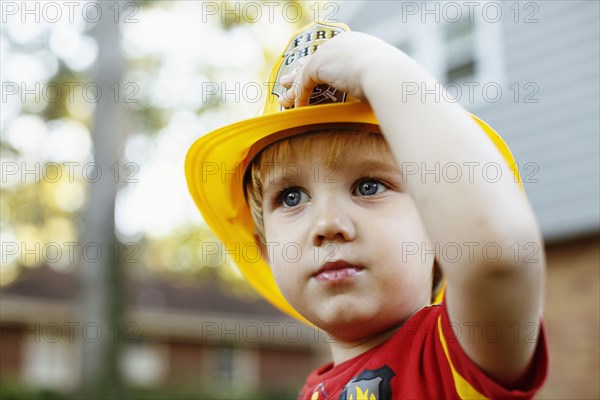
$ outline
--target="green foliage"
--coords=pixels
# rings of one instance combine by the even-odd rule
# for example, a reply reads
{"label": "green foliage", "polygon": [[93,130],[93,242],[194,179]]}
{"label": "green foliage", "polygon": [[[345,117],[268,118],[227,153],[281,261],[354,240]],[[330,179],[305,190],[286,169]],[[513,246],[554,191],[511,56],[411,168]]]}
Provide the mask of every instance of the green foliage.
{"label": "green foliage", "polygon": [[49,389],[38,389],[31,387],[29,387],[12,379],[2,379],[0,382],[0,399],[5,400],[65,400],[72,399],[72,397],[65,393]]}
{"label": "green foliage", "polygon": [[[297,397],[297,388],[291,388],[287,390],[282,389],[277,391],[257,391],[241,393],[194,390],[177,387],[165,387],[154,389],[129,389],[126,393],[117,398],[125,400],[222,400],[271,400],[294,399]],[[4,379],[0,381],[0,400],[69,400],[82,399],[77,395],[45,388],[36,388],[22,384],[15,380]]]}
{"label": "green foliage", "polygon": [[293,399],[297,398],[297,389],[274,391],[257,391],[241,393],[229,392],[203,391],[187,391],[175,388],[165,388],[156,390],[139,390],[131,392],[133,398],[141,400],[164,400],[168,399],[177,400],[188,400],[192,399],[197,400],[276,400]]}

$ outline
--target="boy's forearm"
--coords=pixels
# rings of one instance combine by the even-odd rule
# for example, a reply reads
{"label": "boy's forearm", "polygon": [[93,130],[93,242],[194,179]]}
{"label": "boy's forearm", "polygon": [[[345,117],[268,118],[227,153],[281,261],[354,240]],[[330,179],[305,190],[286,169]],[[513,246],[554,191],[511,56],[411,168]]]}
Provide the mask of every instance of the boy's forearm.
{"label": "boy's forearm", "polygon": [[[377,117],[388,142],[402,170],[405,184],[416,202],[432,241],[442,246],[449,243],[478,243],[480,247],[488,243],[498,244],[503,251],[503,255],[514,261],[514,243],[521,246],[527,242],[540,243],[540,237],[531,208],[516,183],[514,173],[508,167],[502,157],[474,120],[459,105],[445,101],[432,101],[431,95],[423,101],[420,90],[436,88],[436,81],[410,58],[399,52],[390,52],[389,56],[361,78],[363,91]],[[419,94],[407,95],[406,88],[419,87]],[[483,257],[481,252],[474,252],[473,257]],[[497,180],[498,167],[502,176]],[[472,260],[474,265],[479,264],[478,260]]]}
{"label": "boy's forearm", "polygon": [[[421,96],[407,96],[404,91],[408,84],[422,88],[434,88],[436,81],[411,59],[399,51],[389,51],[389,57],[361,77],[362,91],[376,114],[383,132],[400,166],[407,189],[414,199],[431,240],[436,249],[442,270],[448,281],[446,297],[450,320],[458,324],[484,324],[493,320],[505,332],[518,323],[538,323],[542,310],[544,261],[541,237],[533,213],[505,161],[478,125],[459,105],[443,101],[422,101]],[[474,341],[458,338],[464,350],[479,366],[502,383],[510,385],[519,380],[529,364],[535,348],[535,343],[515,343],[505,335],[496,343],[490,344],[476,327]],[[443,250],[447,245],[460,247],[460,259],[445,260]],[[483,173],[486,164],[501,168],[501,177],[492,179]],[[450,164],[461,173],[448,179],[441,173]],[[535,250],[534,258],[526,259],[527,249]],[[474,174],[468,166],[479,166]],[[492,248],[492,255],[486,252],[486,248]],[[413,174],[416,165],[418,172]]]}

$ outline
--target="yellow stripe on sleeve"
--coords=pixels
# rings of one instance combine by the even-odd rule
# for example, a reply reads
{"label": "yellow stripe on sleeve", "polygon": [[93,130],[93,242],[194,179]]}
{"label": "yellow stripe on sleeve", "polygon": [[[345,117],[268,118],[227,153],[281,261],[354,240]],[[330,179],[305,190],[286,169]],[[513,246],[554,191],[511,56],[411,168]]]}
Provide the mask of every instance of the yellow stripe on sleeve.
{"label": "yellow stripe on sleeve", "polygon": [[461,399],[488,399],[479,392],[464,378],[458,373],[454,367],[450,358],[448,350],[446,341],[442,330],[441,319],[441,315],[438,319],[438,331],[440,339],[445,355],[450,367],[453,377],[456,390]]}

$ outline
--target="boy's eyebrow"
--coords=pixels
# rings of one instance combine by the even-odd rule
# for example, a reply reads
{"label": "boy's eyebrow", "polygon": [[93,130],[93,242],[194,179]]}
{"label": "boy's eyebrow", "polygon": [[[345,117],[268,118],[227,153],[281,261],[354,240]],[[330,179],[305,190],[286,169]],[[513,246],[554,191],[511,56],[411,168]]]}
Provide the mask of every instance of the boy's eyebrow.
{"label": "boy's eyebrow", "polygon": [[269,180],[264,187],[263,192],[265,194],[272,192],[276,193],[288,187],[293,183],[299,180],[291,178],[285,174],[276,174],[274,178]]}
{"label": "boy's eyebrow", "polygon": [[357,167],[361,167],[359,168],[366,171],[371,170],[395,173],[400,174],[400,169],[396,164],[391,162],[384,159],[379,159],[377,160],[371,160],[363,161],[361,164],[359,159]]}
{"label": "boy's eyebrow", "polygon": [[[386,159],[372,159],[361,161],[360,159],[355,163],[349,164],[347,168],[358,169],[362,174],[367,175],[370,173],[386,173],[396,175],[399,179],[401,175],[400,170],[396,164]],[[271,174],[275,176],[267,182],[263,189],[265,194],[272,192],[276,193],[298,182],[303,174],[299,176],[295,173],[290,176],[287,174],[274,174],[271,170]],[[328,168],[331,172],[330,178],[335,178],[335,169]],[[336,162],[328,164],[333,166],[333,168],[337,168]],[[314,173],[312,164],[310,174]]]}

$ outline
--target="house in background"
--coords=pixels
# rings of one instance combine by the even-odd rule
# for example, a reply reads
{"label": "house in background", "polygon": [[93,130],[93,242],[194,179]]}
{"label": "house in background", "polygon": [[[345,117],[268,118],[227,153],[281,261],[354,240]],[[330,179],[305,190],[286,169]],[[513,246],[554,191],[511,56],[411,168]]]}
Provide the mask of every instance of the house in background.
{"label": "house in background", "polygon": [[349,25],[352,30],[373,34],[397,46],[413,57],[440,81],[442,88],[416,88],[408,82],[404,95],[419,95],[431,102],[437,96],[453,96],[469,111],[483,119],[496,129],[509,145],[518,164],[526,192],[536,214],[545,239],[548,270],[546,293],[545,323],[549,339],[551,361],[549,378],[538,398],[596,398],[600,396],[600,338],[598,328],[600,321],[600,236],[600,23],[600,3],[596,1],[469,2],[418,1],[354,1],[344,3],[332,17]]}
{"label": "house in background", "polygon": [[215,394],[235,396],[254,393],[264,396],[294,396],[310,370],[325,362],[328,354],[324,337],[321,332],[285,316],[263,300],[243,301],[220,289],[218,282],[210,280],[199,284],[171,282],[148,273],[135,276],[130,280],[127,319],[119,326],[102,327],[94,323],[83,326],[79,323],[77,304],[78,278],[76,273],[61,273],[46,267],[40,267],[26,272],[14,283],[2,289],[0,308],[0,380],[21,382],[27,386],[70,392],[76,389],[80,381],[82,340],[95,341],[101,334],[123,343],[122,372],[130,387],[147,390],[168,390],[171,395],[181,394],[194,397]]}

